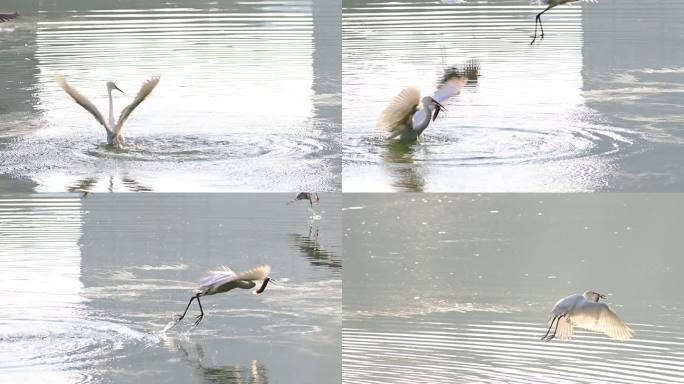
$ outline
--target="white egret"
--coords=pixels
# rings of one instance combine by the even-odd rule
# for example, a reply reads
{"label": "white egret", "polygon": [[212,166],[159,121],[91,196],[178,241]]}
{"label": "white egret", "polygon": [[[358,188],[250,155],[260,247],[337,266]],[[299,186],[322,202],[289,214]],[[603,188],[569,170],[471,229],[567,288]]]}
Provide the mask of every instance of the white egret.
{"label": "white egret", "polygon": [[416,140],[432,121],[436,119],[440,111],[445,109],[442,103],[450,97],[458,93],[468,80],[466,76],[450,79],[436,91],[433,96],[426,96],[421,98],[421,93],[419,88],[415,86],[410,86],[404,89],[392,100],[390,104],[381,114],[377,123],[378,128],[388,133],[389,139],[410,140]]}
{"label": "white egret", "polygon": [[583,1],[581,0],[547,0],[535,1],[531,0],[531,3],[545,4],[549,6],[536,15],[535,22],[535,31],[533,39],[530,45],[531,45],[536,41],[537,35],[537,24],[541,30],[541,39],[545,38],[544,37],[544,32],[541,20],[541,15],[553,8],[559,5],[576,2],[577,1]]}
{"label": "white egret", "polygon": [[310,206],[312,207],[314,203],[319,203],[319,198],[317,193],[305,192],[301,192],[297,194],[295,198],[287,203],[288,205],[301,200],[307,200],[310,202]]}
{"label": "white egret", "polygon": [[107,143],[121,148],[125,143],[124,137],[121,132],[124,124],[135,108],[144,100],[145,100],[156,86],[161,78],[153,77],[144,82],[132,103],[125,107],[122,111],[116,123],[114,119],[113,106],[112,91],[117,90],[123,93],[113,82],[109,81],[106,83],[109,100],[109,118],[107,122],[100,112],[89,99],[81,94],[69,85],[61,75],[54,76],[60,87],[76,101],[80,105],[95,117],[95,118],[105,129],[107,133]]}
{"label": "white egret", "polygon": [[193,300],[197,300],[200,310],[200,314],[196,318],[195,325],[198,325],[204,315],[200,300],[200,296],[206,296],[229,291],[236,288],[246,289],[250,289],[256,286],[255,281],[263,280],[261,286],[253,293],[258,294],[263,292],[271,279],[268,276],[270,272],[270,265],[262,265],[237,274],[228,267],[224,267],[220,270],[210,271],[200,280],[198,288],[194,290],[195,295],[190,300],[183,314],[177,317],[176,323],[182,320],[185,316]]}
{"label": "white egret", "polygon": [[[574,294],[559,300],[555,305],[551,312],[549,320],[550,324],[546,334],[540,340],[549,341],[557,337],[562,340],[570,339],[573,334],[573,328],[577,327],[603,333],[615,339],[624,341],[632,338],[633,332],[606,303],[599,302],[599,299],[605,299],[605,296],[593,291],[587,291],[582,294]],[[553,334],[548,335],[556,322]]]}
{"label": "white egret", "polygon": [[16,19],[18,15],[18,12],[14,11],[16,12],[10,13],[0,13],[0,22],[5,22],[11,20]]}

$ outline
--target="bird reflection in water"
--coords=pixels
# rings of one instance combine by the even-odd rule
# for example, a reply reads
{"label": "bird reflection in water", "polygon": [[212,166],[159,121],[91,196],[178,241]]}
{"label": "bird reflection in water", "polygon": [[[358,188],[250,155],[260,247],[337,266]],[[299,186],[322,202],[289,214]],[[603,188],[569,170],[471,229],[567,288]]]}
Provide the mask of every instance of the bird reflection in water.
{"label": "bird reflection in water", "polygon": [[[257,360],[252,360],[249,366],[236,364],[217,367],[207,366],[204,350],[201,344],[185,342],[177,338],[163,335],[163,343],[170,352],[175,353],[180,352],[182,360],[194,368],[197,382],[202,383],[245,384],[267,384],[268,380],[265,366]],[[188,352],[190,348],[194,349],[194,352]]]}
{"label": "bird reflection in water", "polygon": [[394,141],[388,143],[384,148],[381,156],[385,162],[388,172],[393,180],[392,184],[395,189],[399,191],[414,192],[423,192],[425,184],[424,171],[420,163],[416,162],[414,158],[417,148],[411,142],[398,141]]}
{"label": "bird reflection in water", "polygon": [[341,259],[334,253],[321,248],[318,237],[319,237],[319,229],[316,222],[310,222],[308,235],[294,234],[289,234],[290,245],[297,250],[314,266],[324,266],[333,269],[341,269],[342,265]]}
{"label": "bird reflection in water", "polygon": [[[114,176],[110,176],[108,181],[107,190],[109,192],[115,192],[120,190],[115,185],[120,184],[124,190],[132,192],[149,192],[153,191],[151,188],[140,183],[134,179],[126,176],[119,178],[115,178]],[[86,196],[90,193],[95,191],[96,186],[102,180],[95,177],[88,177],[77,181],[73,184],[67,187],[67,192],[78,193],[82,193]]]}

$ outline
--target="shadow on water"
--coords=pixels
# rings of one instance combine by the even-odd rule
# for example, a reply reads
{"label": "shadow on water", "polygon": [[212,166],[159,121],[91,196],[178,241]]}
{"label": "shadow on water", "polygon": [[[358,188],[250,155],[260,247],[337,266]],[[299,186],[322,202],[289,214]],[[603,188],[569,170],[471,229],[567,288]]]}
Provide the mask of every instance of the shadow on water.
{"label": "shadow on water", "polygon": [[199,383],[245,384],[268,384],[268,379],[265,366],[257,360],[253,360],[248,366],[244,366],[236,364],[216,367],[208,366],[207,360],[202,344],[185,341],[167,336],[163,338],[163,343],[170,352],[180,353],[183,361],[194,369],[195,377]]}
{"label": "shadow on water", "polygon": [[312,266],[323,266],[328,267],[334,270],[340,270],[342,267],[342,260],[335,253],[322,248],[319,242],[319,229],[318,224],[315,220],[309,223],[309,229],[306,235],[294,233],[288,235],[290,246],[296,249],[309,261]]}
{"label": "shadow on water", "polygon": [[[103,177],[104,178],[90,177],[75,181],[75,183],[67,187],[67,192],[91,192],[95,191],[102,180],[108,180],[107,186],[106,188],[107,192],[114,192],[122,190],[133,192],[153,192],[152,188],[148,187],[129,177],[124,177],[116,178],[113,176],[109,176],[109,178]],[[119,183],[123,187],[118,187]]]}
{"label": "shadow on water", "polygon": [[393,185],[398,191],[415,192],[422,192],[425,186],[424,171],[420,163],[415,161],[415,155],[416,151],[420,146],[419,142],[394,141],[389,143],[384,147],[381,155],[386,164],[387,170],[392,177],[393,181]]}

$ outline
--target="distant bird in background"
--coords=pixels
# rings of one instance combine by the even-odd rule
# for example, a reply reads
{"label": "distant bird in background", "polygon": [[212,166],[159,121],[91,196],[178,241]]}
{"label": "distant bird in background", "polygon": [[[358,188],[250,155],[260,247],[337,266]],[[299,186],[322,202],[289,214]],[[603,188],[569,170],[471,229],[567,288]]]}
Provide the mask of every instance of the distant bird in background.
{"label": "distant bird in background", "polygon": [[430,122],[435,120],[441,110],[446,110],[442,104],[450,97],[458,93],[468,80],[466,76],[450,79],[445,83],[431,96],[425,96],[421,98],[421,93],[419,87],[411,86],[404,89],[396,96],[381,114],[376,126],[387,133],[389,138],[405,141],[412,141],[417,139],[428,126]]}
{"label": "distant bird in background", "polygon": [[536,15],[535,22],[535,31],[533,39],[530,45],[531,45],[536,41],[537,37],[537,25],[541,30],[541,39],[545,38],[544,37],[544,32],[541,20],[541,15],[553,8],[559,5],[581,1],[588,1],[595,2],[595,0],[534,0],[530,0],[530,4],[547,4],[548,6],[541,12]]}
{"label": "distant bird in background", "polygon": [[299,192],[293,200],[290,201],[286,204],[288,205],[301,200],[308,200],[310,204],[311,208],[312,207],[314,203],[319,203],[319,198],[317,193],[303,192]]}
{"label": "distant bird in background", "polygon": [[[573,334],[573,328],[577,327],[603,333],[615,339],[624,341],[632,338],[633,334],[633,330],[628,327],[608,305],[598,301],[606,296],[593,291],[587,291],[582,294],[574,294],[559,300],[555,305],[551,312],[549,320],[550,324],[546,334],[540,339],[544,341],[549,341],[557,337],[562,340],[570,339]],[[556,325],[553,334],[549,334],[554,326],[554,321]]]}
{"label": "distant bird in background", "polygon": [[146,99],[159,82],[160,77],[153,77],[144,82],[132,103],[123,109],[118,119],[115,124],[114,118],[113,107],[112,91],[116,90],[123,93],[114,82],[109,81],[106,83],[109,100],[109,118],[107,122],[100,112],[89,99],[81,94],[69,85],[62,75],[56,75],[55,78],[60,87],[68,94],[80,105],[95,117],[96,120],[105,128],[107,135],[107,143],[116,147],[122,147],[126,144],[124,138],[121,132],[124,124],[132,112],[142,101]]}
{"label": "distant bird in background", "polygon": [[185,316],[193,300],[197,300],[201,314],[196,317],[195,325],[198,325],[203,318],[204,314],[202,306],[200,301],[200,297],[229,291],[236,288],[247,289],[255,288],[256,284],[255,281],[262,281],[261,286],[253,293],[258,294],[263,292],[271,279],[268,277],[270,273],[270,265],[262,265],[243,272],[237,273],[233,272],[229,267],[224,267],[220,270],[209,271],[206,276],[201,279],[198,288],[194,290],[195,295],[190,300],[183,314],[177,317],[176,323],[182,320]]}
{"label": "distant bird in background", "polygon": [[0,22],[6,22],[10,20],[16,19],[18,16],[18,12],[14,11],[16,12],[10,13],[0,13]]}

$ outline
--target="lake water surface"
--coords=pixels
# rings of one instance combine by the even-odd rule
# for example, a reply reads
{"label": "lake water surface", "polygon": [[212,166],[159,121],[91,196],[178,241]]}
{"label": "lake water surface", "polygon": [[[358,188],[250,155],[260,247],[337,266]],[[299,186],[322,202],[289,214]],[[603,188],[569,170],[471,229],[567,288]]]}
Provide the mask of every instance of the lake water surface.
{"label": "lake water surface", "polygon": [[[530,46],[535,16],[543,7],[527,0],[467,1],[408,1],[400,2],[345,0],[343,12],[343,113],[344,123],[343,178],[345,191],[478,191],[597,191],[612,190],[647,191],[684,190],[684,118],[684,52],[680,49],[684,41],[684,5],[681,1],[605,0],[558,6],[543,16],[546,38]],[[481,76],[445,104],[448,111],[427,129],[417,145],[391,145],[375,127],[378,116],[396,94],[409,85],[419,85],[425,94],[431,94],[447,68],[466,64],[472,60],[479,62]]]}
{"label": "lake water surface", "polygon": [[[1,2],[0,7],[19,10],[19,19],[0,25],[0,189],[57,192],[78,189],[97,191],[248,191],[341,190],[339,135],[341,131],[339,1],[289,1],[277,2],[193,1],[167,2],[159,0],[84,3],[76,1],[45,2],[32,0]],[[129,145],[122,151],[105,146],[105,130],[58,87],[52,76],[59,72],[107,116],[106,80],[113,80],[125,93],[114,92],[114,118],[133,99],[143,81],[156,74],[162,79],[150,98],[135,110],[123,131]]]}
{"label": "lake water surface", "polygon": [[[306,205],[285,205],[292,196],[281,194],[144,195],[96,194],[83,199],[68,194],[44,195],[7,195],[0,197],[0,280],[2,317],[0,321],[0,382],[43,383],[48,376],[51,383],[129,383],[134,381],[154,383],[340,383],[341,263],[340,195],[323,194],[313,216]],[[192,327],[192,320],[199,311],[195,303],[184,321],[164,333],[164,329],[185,307],[197,282],[206,271],[225,264],[238,271],[265,263],[272,265],[271,276],[278,281],[257,297],[244,289],[202,298],[205,316],[199,326]]]}
{"label": "lake water surface", "polygon": [[[377,195],[345,194],[344,211],[343,383],[681,383],[684,379],[684,300],[681,294],[681,218],[684,213],[684,194],[495,195],[423,195],[407,194]],[[549,312],[559,298],[592,289],[608,295],[607,302],[635,332],[634,340],[619,343],[601,334],[578,330],[570,341],[541,342]]]}

